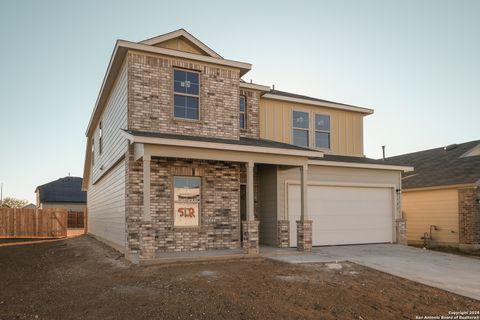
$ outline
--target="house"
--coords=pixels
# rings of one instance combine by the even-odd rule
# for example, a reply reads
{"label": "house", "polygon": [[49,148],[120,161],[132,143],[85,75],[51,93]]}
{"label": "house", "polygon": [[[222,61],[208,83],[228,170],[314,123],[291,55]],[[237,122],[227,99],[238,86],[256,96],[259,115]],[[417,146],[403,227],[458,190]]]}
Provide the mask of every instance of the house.
{"label": "house", "polygon": [[286,247],[295,247],[299,250],[310,250],[312,245],[322,245],[391,242],[402,241],[404,230],[400,215],[401,173],[412,168],[386,164],[381,161],[365,158],[363,150],[363,118],[373,113],[372,109],[318,99],[271,89],[267,86],[244,81],[240,78],[252,68],[251,64],[224,58],[186,31],[182,29],[139,42],[117,41],[86,132],[87,140],[83,187],[88,193],[89,233],[124,253],[133,261],[152,259],[172,252],[243,249],[245,253],[258,253],[259,245]]}
{"label": "house", "polygon": [[28,204],[22,207],[22,209],[35,209],[37,208],[35,204],[31,203]]}
{"label": "house", "polygon": [[87,199],[87,195],[85,191],[82,190],[82,177],[76,177],[69,176],[38,186],[35,190],[37,202],[37,209],[58,208],[63,208],[68,211],[85,212]]}
{"label": "house", "polygon": [[410,244],[423,244],[426,240],[430,245],[451,246],[459,247],[463,249],[480,249],[480,140],[468,142],[387,158],[388,163],[400,164],[416,167],[413,172],[404,173],[402,181],[403,189],[403,209],[407,224],[407,239]]}

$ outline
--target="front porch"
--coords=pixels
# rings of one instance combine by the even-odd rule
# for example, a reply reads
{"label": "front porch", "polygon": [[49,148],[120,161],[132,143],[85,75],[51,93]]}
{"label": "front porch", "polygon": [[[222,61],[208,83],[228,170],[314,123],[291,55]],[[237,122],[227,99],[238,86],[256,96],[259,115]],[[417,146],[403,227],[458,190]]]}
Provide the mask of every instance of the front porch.
{"label": "front porch", "polygon": [[[245,149],[225,144],[224,148],[211,145],[203,146],[199,143],[192,145],[170,145],[163,139],[140,139],[132,134],[130,139],[128,166],[131,172],[127,177],[127,196],[131,189],[135,191],[128,205],[128,255],[137,258],[131,259],[141,261],[184,258],[183,256],[199,259],[242,254],[258,256],[260,243],[272,244],[261,238],[267,228],[276,229],[283,225],[281,221],[267,219],[268,201],[264,194],[275,194],[277,190],[260,181],[255,187],[255,171],[260,179],[271,168],[278,166],[292,166],[300,168],[302,185],[302,200],[301,217],[297,224],[298,240],[297,247],[299,251],[310,251],[312,244],[311,222],[307,216],[307,189],[308,157],[312,153],[318,156],[318,152],[310,151],[306,149],[292,151],[280,148],[251,146]],[[199,179],[195,198],[200,200],[190,208],[186,208],[184,203],[180,203],[177,211],[178,193],[192,193],[190,189],[183,189],[175,184],[178,177],[190,179]],[[183,209],[191,211],[197,222],[184,225],[178,223],[181,219],[177,217],[178,212],[184,213]],[[241,198],[241,171],[244,176],[244,199]],[[288,241],[282,240],[275,247],[288,246]],[[191,196],[183,195],[189,200],[181,200],[191,203]],[[255,193],[260,194],[255,207]],[[288,238],[288,230],[280,233]],[[241,217],[242,199],[244,213]],[[180,144],[186,141],[181,139]]]}

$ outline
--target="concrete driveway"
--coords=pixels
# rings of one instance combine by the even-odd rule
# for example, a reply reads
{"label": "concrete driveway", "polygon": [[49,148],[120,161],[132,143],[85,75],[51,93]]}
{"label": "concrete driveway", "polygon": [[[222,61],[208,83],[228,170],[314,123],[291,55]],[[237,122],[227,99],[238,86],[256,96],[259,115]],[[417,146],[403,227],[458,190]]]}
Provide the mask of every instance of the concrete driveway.
{"label": "concrete driveway", "polygon": [[288,251],[283,254],[272,255],[268,258],[291,263],[307,263],[341,261],[349,261],[384,272],[465,296],[480,300],[480,259],[398,245],[390,244],[376,244],[370,245],[335,246],[313,248],[312,253],[306,254],[298,254]]}

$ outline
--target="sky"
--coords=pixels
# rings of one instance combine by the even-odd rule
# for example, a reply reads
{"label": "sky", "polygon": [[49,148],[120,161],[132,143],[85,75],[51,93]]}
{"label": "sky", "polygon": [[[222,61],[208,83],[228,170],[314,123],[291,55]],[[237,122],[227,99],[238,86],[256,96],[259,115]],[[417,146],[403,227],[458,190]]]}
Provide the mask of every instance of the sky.
{"label": "sky", "polygon": [[429,0],[419,1],[359,0],[322,1],[208,1],[101,1],[93,0],[71,1],[33,1],[1,0],[0,6],[0,181],[3,185],[3,196],[13,196],[35,202],[35,187],[67,175],[82,176],[86,142],[85,131],[113,49],[117,39],[139,41],[183,27],[225,58],[254,64],[252,70],[244,76],[244,80],[266,85],[275,84],[276,89],[375,109],[375,113],[365,118],[364,125],[365,156],[381,158],[381,146],[386,144],[386,154],[390,156],[480,139],[480,1]]}

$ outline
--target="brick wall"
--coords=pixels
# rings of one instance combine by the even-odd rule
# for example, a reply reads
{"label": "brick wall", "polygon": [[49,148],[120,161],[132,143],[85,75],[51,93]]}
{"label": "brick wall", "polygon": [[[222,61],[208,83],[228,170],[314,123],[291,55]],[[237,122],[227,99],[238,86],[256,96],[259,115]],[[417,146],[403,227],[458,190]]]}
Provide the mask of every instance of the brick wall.
{"label": "brick wall", "polygon": [[[153,56],[129,51],[128,58],[128,128],[133,130],[216,137],[234,139],[239,139],[239,79],[240,75],[238,69],[210,65],[192,61],[164,56]],[[200,121],[173,119],[173,67],[195,70],[200,72]]]}
{"label": "brick wall", "polygon": [[[195,251],[215,249],[235,249],[241,247],[240,234],[239,164],[235,163],[155,158],[151,159],[151,223],[156,233],[156,252]],[[191,228],[174,228],[173,221],[173,179],[174,175],[191,175],[201,177],[200,227]],[[143,178],[142,161],[133,162],[130,158],[127,188],[127,221],[129,252],[134,253],[139,253],[139,235],[143,206],[142,182]]]}
{"label": "brick wall", "polygon": [[259,112],[260,94],[258,91],[244,90],[240,90],[240,94],[246,97],[246,129],[240,129],[240,137],[258,138],[260,137],[259,122]]}
{"label": "brick wall", "polygon": [[470,188],[468,189],[458,189],[459,201],[459,240],[460,244],[480,244],[480,205],[476,201],[477,197],[480,197],[480,189]]}

